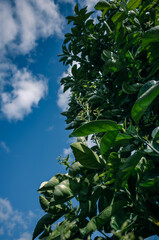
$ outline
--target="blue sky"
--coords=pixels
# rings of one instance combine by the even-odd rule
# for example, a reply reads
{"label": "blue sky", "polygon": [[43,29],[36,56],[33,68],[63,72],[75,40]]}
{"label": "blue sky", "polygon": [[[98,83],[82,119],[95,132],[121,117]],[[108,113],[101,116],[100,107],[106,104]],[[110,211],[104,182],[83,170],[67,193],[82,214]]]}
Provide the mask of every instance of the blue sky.
{"label": "blue sky", "polygon": [[[49,179],[58,172],[64,172],[64,168],[57,163],[57,156],[65,157],[70,151],[69,146],[70,144],[64,118],[59,114],[68,107],[67,106],[69,92],[63,94],[59,82],[61,77],[67,69],[59,61],[57,55],[61,53],[61,48],[64,36],[69,30],[65,17],[72,14],[73,7],[77,1],[71,0],[0,0],[0,88],[0,151],[1,169],[0,180],[1,184],[0,191],[0,240],[31,240],[32,232],[38,219],[43,213],[40,208],[37,190],[42,182]],[[98,0],[79,0],[80,7],[87,6],[90,11]]]}

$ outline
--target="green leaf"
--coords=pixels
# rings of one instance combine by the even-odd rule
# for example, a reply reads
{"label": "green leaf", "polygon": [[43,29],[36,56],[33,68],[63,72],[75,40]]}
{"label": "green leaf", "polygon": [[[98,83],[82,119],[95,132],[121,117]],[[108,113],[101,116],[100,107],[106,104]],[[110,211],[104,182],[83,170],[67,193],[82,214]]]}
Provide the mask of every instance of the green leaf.
{"label": "green leaf", "polygon": [[123,69],[124,65],[120,62],[122,61],[117,60],[113,61],[112,60],[108,60],[107,63],[106,61],[103,69],[103,72],[104,76],[108,74],[108,73],[112,73],[117,72]]}
{"label": "green leaf", "polygon": [[71,144],[71,147],[73,151],[73,153],[75,157],[76,161],[80,162],[84,167],[92,169],[99,169],[103,167],[97,154],[90,149],[85,145],[80,143],[75,143]]}
{"label": "green leaf", "polygon": [[142,0],[129,0],[127,6],[129,10],[134,10],[140,6],[142,2]]}
{"label": "green leaf", "polygon": [[138,123],[141,118],[148,107],[159,94],[159,82],[156,83],[156,84],[151,87],[144,93],[139,97],[133,106],[132,110],[131,111],[131,115],[133,120]]}
{"label": "green leaf", "polygon": [[86,226],[85,228],[80,229],[80,232],[83,237],[87,236],[87,235],[92,233],[98,229],[99,229],[110,220],[113,214],[120,209],[125,205],[125,202],[121,201],[119,201],[112,203],[112,204],[103,210],[100,214],[95,217],[94,216]]}
{"label": "green leaf", "polygon": [[33,233],[33,238],[32,238],[33,240],[40,234],[44,231],[44,227],[47,226],[48,226],[58,220],[61,216],[57,215],[53,216],[52,214],[45,214],[38,222]]}
{"label": "green leaf", "polygon": [[76,162],[72,164],[69,170],[69,175],[74,176],[75,176],[80,173],[81,173],[84,168],[79,162]]}
{"label": "green leaf", "polygon": [[115,146],[121,144],[128,143],[132,138],[133,137],[129,135],[124,133],[118,133],[117,138],[116,136],[115,143],[114,141]]}
{"label": "green leaf", "polygon": [[103,61],[107,61],[111,59],[111,60],[115,62],[116,61],[118,60],[118,55],[108,50],[103,50],[103,52],[101,56],[101,59],[102,57]]}
{"label": "green leaf", "polygon": [[103,50],[103,52],[101,56],[101,57],[105,63],[103,73],[106,74],[113,71],[113,72],[120,71],[123,67],[123,65],[119,59],[117,54],[114,53],[108,50]]}
{"label": "green leaf", "polygon": [[69,206],[68,208],[65,204],[61,203],[63,204],[58,204],[54,206],[50,204],[47,210],[47,212],[53,214],[51,215],[65,214],[70,211]]}
{"label": "green leaf", "polygon": [[102,138],[100,144],[100,150],[103,157],[105,157],[107,153],[110,149],[114,142],[118,133],[118,131],[110,131],[112,132],[107,132]]}
{"label": "green leaf", "polygon": [[56,185],[55,189],[54,190],[54,198],[53,202],[57,204],[62,203],[73,197],[78,192],[80,188],[80,182],[76,179],[69,179],[62,181],[60,184]]}
{"label": "green leaf", "polygon": [[41,207],[45,212],[46,210],[47,209],[49,205],[49,201],[42,195],[40,195],[39,198],[40,203]]}
{"label": "green leaf", "polygon": [[142,38],[142,46],[145,47],[149,44],[153,42],[158,42],[159,36],[159,26],[154,26],[156,27],[153,27],[144,33],[144,34]]}
{"label": "green leaf", "polygon": [[135,93],[139,91],[139,90],[142,86],[143,84],[138,83],[131,85],[129,85],[125,82],[124,81],[122,85],[122,89],[126,94],[130,94],[130,95]]}
{"label": "green leaf", "polygon": [[61,238],[60,233],[56,236],[49,235],[47,238],[47,240],[61,240]]}
{"label": "green leaf", "polygon": [[126,172],[130,171],[129,172],[134,169],[140,160],[143,155],[144,154],[140,151],[139,151],[137,152],[136,152],[132,155],[126,159],[125,163],[122,165],[121,170],[122,172],[126,174]]}
{"label": "green leaf", "polygon": [[151,169],[146,175],[144,178],[146,180],[142,182],[141,185],[141,186],[146,187],[151,187],[155,185],[157,183],[159,183],[159,168],[154,168],[156,169]]}
{"label": "green leaf", "polygon": [[95,188],[94,192],[92,192],[92,194],[90,198],[90,203],[89,214],[89,218],[91,218],[97,215],[97,202],[101,194],[101,188],[97,187],[99,188]]}
{"label": "green leaf", "polygon": [[151,80],[147,82],[141,87],[141,88],[138,94],[138,98],[143,94],[150,88],[156,84],[157,82],[155,80]]}
{"label": "green leaf", "polygon": [[127,4],[123,1],[120,3],[120,7],[125,11],[128,12]]}
{"label": "green leaf", "polygon": [[74,8],[75,13],[78,14],[79,12],[78,4],[76,4]]}
{"label": "green leaf", "polygon": [[103,10],[104,11],[109,9],[110,7],[110,6],[109,2],[102,0],[101,0],[95,5],[95,9],[98,10]]}
{"label": "green leaf", "polygon": [[153,138],[156,139],[154,138],[159,138],[159,127],[156,127],[152,132],[151,137],[152,135],[152,139]]}
{"label": "green leaf", "polygon": [[46,184],[39,188],[39,190],[38,190],[40,193],[44,191],[53,190],[57,184],[58,185],[62,180],[63,182],[63,180],[68,178],[69,177],[64,174],[57,174],[51,178]]}
{"label": "green leaf", "polygon": [[125,185],[127,182],[127,181],[134,172],[135,168],[140,161],[143,156],[143,152],[142,151],[138,151],[136,152],[127,158],[123,164],[120,168],[117,173],[116,183],[116,187],[118,188],[125,187]]}
{"label": "green leaf", "polygon": [[87,136],[94,133],[98,133],[112,131],[121,130],[122,128],[122,126],[117,124],[115,121],[107,120],[95,120],[97,121],[93,121],[86,123],[78,128],[72,133],[71,132],[70,137],[76,137]]}
{"label": "green leaf", "polygon": [[125,12],[118,12],[120,11],[117,12],[113,15],[112,20],[114,23],[115,24],[119,23],[117,22],[122,22],[122,20],[124,20],[126,16]]}
{"label": "green leaf", "polygon": [[77,219],[72,220],[74,221],[68,221],[68,223],[63,229],[63,231],[61,231],[61,239],[67,239],[65,240],[69,239],[68,240],[73,238],[73,237],[76,233],[78,230],[78,226],[77,224],[79,220]]}
{"label": "green leaf", "polygon": [[89,210],[89,200],[85,200],[87,201],[79,201],[80,205],[80,209],[81,209],[79,216],[79,217],[81,220],[86,218],[88,216]]}

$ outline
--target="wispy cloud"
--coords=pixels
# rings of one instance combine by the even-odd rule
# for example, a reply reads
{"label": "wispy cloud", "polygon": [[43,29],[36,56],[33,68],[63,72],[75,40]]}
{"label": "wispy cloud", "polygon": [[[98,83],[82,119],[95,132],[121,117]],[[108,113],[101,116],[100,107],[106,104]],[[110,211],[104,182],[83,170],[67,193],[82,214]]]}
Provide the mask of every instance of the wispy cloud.
{"label": "wispy cloud", "polygon": [[53,131],[54,127],[54,125],[49,126],[46,130],[48,132],[49,132]]}
{"label": "wispy cloud", "polygon": [[32,234],[31,234],[28,232],[24,232],[21,236],[21,237],[16,240],[31,240],[32,238]]}
{"label": "wispy cloud", "polygon": [[43,98],[47,92],[47,81],[41,76],[40,75],[38,80],[37,77],[33,76],[31,72],[30,72],[25,69],[21,69],[23,70],[17,70],[13,75],[11,79],[11,83],[10,84],[12,88],[12,90],[7,92],[7,91],[2,93],[1,99],[2,99],[1,105],[1,110],[4,115],[10,120],[14,119],[15,120],[21,120],[23,119],[25,115],[29,114],[32,110],[32,106],[37,106],[41,98]]}
{"label": "wispy cloud", "polygon": [[96,145],[95,142],[93,142],[91,138],[92,138],[92,133],[90,136],[89,134],[87,141],[86,142],[88,147],[90,148]]}
{"label": "wispy cloud", "polygon": [[2,0],[0,3],[0,13],[1,11],[0,18],[0,22],[1,22],[0,26],[0,30],[1,34],[0,37],[0,48],[3,54],[4,54],[5,50],[6,50],[5,47],[11,43],[16,37],[18,33],[18,26],[13,16],[13,10],[11,6],[8,1],[4,1]]}
{"label": "wispy cloud", "polygon": [[37,46],[37,41],[42,38],[45,39],[51,36],[55,35],[59,37],[63,36],[63,31],[65,24],[65,20],[62,14],[60,13],[58,4],[56,4],[54,0],[18,0],[8,1],[2,0],[0,3],[0,42],[0,49],[1,53],[0,60],[0,93],[1,97],[0,99],[1,111],[4,116],[10,120],[21,120],[32,111],[32,106],[38,106],[39,101],[44,97],[47,92],[47,80],[42,76],[36,76],[26,68],[20,69],[7,58],[10,55],[14,56],[27,54]]}
{"label": "wispy cloud", "polygon": [[[63,89],[64,91],[64,87],[65,86],[61,85],[58,91],[57,98],[57,104],[62,111],[66,111],[68,107],[69,99],[71,95],[71,92],[69,88],[68,90],[64,92]],[[72,67],[71,66],[66,70],[68,71],[65,71],[59,79],[62,78],[66,77],[68,75],[72,76],[70,75],[72,75],[71,71]]]}
{"label": "wispy cloud", "polygon": [[80,7],[86,7],[87,6],[88,11],[90,11],[94,10],[94,8],[95,4],[99,1],[97,0],[59,0],[59,2],[68,3],[72,4],[73,8],[77,2],[78,3]]}
{"label": "wispy cloud", "polygon": [[90,11],[94,10],[94,8],[95,4],[99,1],[97,0],[59,0],[59,2],[68,3],[72,4],[73,8],[77,2],[78,3],[80,7],[86,7],[87,6],[88,11]]}
{"label": "wispy cloud", "polygon": [[16,227],[20,225],[22,228],[27,229],[27,224],[23,218],[23,214],[17,210],[13,210],[12,206],[9,200],[1,198],[0,199],[0,223],[4,225],[5,223],[5,226],[7,229],[8,234],[10,235],[11,230],[12,230]]}
{"label": "wispy cloud", "polygon": [[68,107],[69,100],[71,93],[69,89],[67,91],[63,92],[64,87],[62,86],[64,85],[60,86],[59,90],[58,91],[58,96],[57,103],[59,107],[60,107],[62,111],[66,111]]}
{"label": "wispy cloud", "polygon": [[31,223],[33,219],[37,218],[37,216],[31,211],[30,211],[25,215],[21,212],[13,208],[9,200],[8,199],[0,198],[0,235],[4,235],[5,233],[5,237],[8,236],[13,237],[14,235],[14,231],[23,232],[25,232],[17,239],[20,240],[31,240],[31,235],[28,231],[29,224]]}
{"label": "wispy cloud", "polygon": [[7,50],[7,48],[10,52],[15,51],[17,53],[26,54],[35,47],[36,41],[40,38],[46,38],[54,34],[61,36],[64,25],[64,17],[60,14],[59,10],[58,5],[53,2],[55,1],[47,0],[14,0],[14,5],[7,1],[2,0],[0,4],[0,13],[1,11],[0,20],[1,23],[0,28],[1,35],[0,36],[0,49]]}
{"label": "wispy cloud", "polygon": [[87,6],[88,11],[90,11],[94,10],[94,8],[95,4],[99,1],[97,0],[79,0],[80,6],[83,7]]}
{"label": "wispy cloud", "polygon": [[2,141],[1,140],[0,145],[8,154],[10,151],[10,149],[4,141]]}
{"label": "wispy cloud", "polygon": [[[58,91],[57,100],[57,104],[61,109],[62,111],[66,111],[68,107],[69,99],[71,95],[71,92],[69,88],[68,90],[64,92],[63,89],[64,91],[64,87],[65,86],[61,85]],[[72,66],[69,66],[67,70],[64,72],[63,73],[61,77],[60,76],[59,80],[62,78],[64,78],[68,76],[72,76]],[[74,66],[76,63],[77,67],[79,67],[79,63],[74,61],[73,64]]]}
{"label": "wispy cloud", "polygon": [[10,203],[7,199],[4,199],[0,198],[0,222],[3,222],[8,220],[13,211],[12,207]]}
{"label": "wispy cloud", "polygon": [[64,152],[63,150],[65,156],[66,158],[66,156],[71,154],[72,152],[71,148],[70,147],[68,148],[64,148]]}
{"label": "wispy cloud", "polygon": [[69,148],[64,148],[63,151],[63,157],[66,158],[69,154],[69,162],[73,162],[74,158],[71,147],[67,147]]}

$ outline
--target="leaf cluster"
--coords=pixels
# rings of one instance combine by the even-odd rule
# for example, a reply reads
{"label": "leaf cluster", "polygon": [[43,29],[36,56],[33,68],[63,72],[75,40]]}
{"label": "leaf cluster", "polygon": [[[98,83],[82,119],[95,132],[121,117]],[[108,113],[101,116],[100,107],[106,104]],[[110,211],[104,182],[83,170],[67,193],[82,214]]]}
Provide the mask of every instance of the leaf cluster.
{"label": "leaf cluster", "polygon": [[[59,58],[63,64],[72,66],[72,73],[61,79],[61,83],[64,87],[64,91],[70,90],[71,94],[68,111],[61,113],[66,117],[67,129],[74,129],[69,137],[77,137],[77,141],[71,145],[75,160],[70,166],[67,162],[63,163],[67,168],[67,174],[57,174],[39,188],[41,208],[47,213],[38,222],[33,235],[33,239],[42,234],[39,238],[48,240],[57,239],[61,240],[70,239],[74,240],[87,239],[92,239],[92,233],[97,231],[103,234],[103,237],[95,237],[96,240],[107,239],[106,234],[113,233],[112,239],[140,239],[159,233],[159,127],[159,95],[159,5],[157,0],[150,1],[134,0],[125,1],[117,0],[100,0],[95,7],[96,20],[91,18],[93,12],[87,12],[86,8],[80,9],[75,5],[75,15],[67,17],[69,23],[73,24],[71,32],[66,34],[62,48],[63,52]],[[91,148],[87,146],[87,139],[90,134],[94,143]],[[51,225],[59,221],[53,229]]]}

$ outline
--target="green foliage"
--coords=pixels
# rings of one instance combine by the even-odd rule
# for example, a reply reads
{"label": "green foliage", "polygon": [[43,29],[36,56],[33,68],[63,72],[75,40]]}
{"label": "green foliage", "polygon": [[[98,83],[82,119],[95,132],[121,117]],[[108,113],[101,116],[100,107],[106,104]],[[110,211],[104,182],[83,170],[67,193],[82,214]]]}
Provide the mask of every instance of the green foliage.
{"label": "green foliage", "polygon": [[[80,9],[75,5],[75,15],[67,17],[69,23],[73,24],[71,32],[66,34],[62,48],[63,52],[60,56],[60,60],[63,64],[72,66],[72,73],[61,79],[61,83],[64,87],[64,91],[69,89],[71,93],[68,111],[61,113],[66,117],[67,129],[74,129],[69,137],[77,137],[77,142],[71,145],[75,160],[71,164],[68,157],[64,159],[59,159],[60,163],[66,166],[67,174],[57,174],[47,182],[43,183],[39,190],[41,207],[47,213],[38,222],[33,235],[33,239],[42,234],[38,239],[55,240],[87,240],[92,239],[92,232],[100,232],[104,237],[96,236],[96,240],[107,239],[106,233],[113,233],[112,240],[119,239],[141,239],[159,233],[159,113],[158,109],[159,103],[159,6],[158,0],[131,0],[127,1],[115,0],[100,0],[94,8],[99,13],[95,20],[91,18],[92,12],[88,13],[86,8]],[[89,134],[94,144],[90,149],[86,144]]]}
{"label": "green foliage", "polygon": [[121,130],[122,128],[122,126],[121,125],[117,125],[117,123],[113,121],[107,120],[96,120],[98,121],[93,121],[86,123],[85,124],[81,126],[77,129],[71,134],[70,133],[70,137],[76,137],[87,136],[94,133],[108,132],[112,131]]}
{"label": "green foliage", "polygon": [[149,106],[159,94],[159,82],[155,82],[157,83],[152,86],[145,92],[139,97],[133,106],[131,113],[132,119],[137,122],[139,122],[139,121],[144,113],[145,113],[146,110]]}
{"label": "green foliage", "polygon": [[83,144],[76,142],[78,143],[75,143],[71,144],[71,147],[76,160],[77,161],[83,166],[87,168],[94,169],[102,168],[103,167],[97,154],[90,149],[86,146]]}

